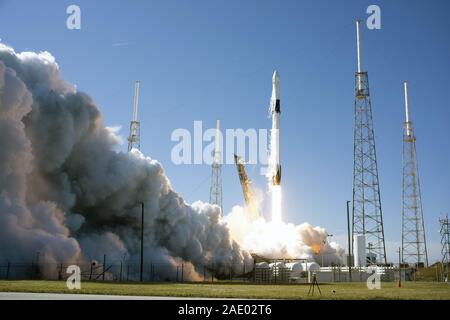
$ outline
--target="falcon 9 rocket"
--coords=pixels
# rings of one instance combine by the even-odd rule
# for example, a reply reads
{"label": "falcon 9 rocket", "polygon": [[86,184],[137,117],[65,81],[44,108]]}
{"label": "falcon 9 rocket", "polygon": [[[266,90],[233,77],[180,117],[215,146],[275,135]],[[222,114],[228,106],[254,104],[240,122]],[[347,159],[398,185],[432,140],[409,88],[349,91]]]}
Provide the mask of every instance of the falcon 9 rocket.
{"label": "falcon 9 rocket", "polygon": [[280,110],[280,78],[279,73],[275,71],[272,78],[272,93],[270,105],[270,112],[272,119],[271,139],[270,154],[271,176],[272,185],[280,185],[281,181],[281,175],[280,152]]}

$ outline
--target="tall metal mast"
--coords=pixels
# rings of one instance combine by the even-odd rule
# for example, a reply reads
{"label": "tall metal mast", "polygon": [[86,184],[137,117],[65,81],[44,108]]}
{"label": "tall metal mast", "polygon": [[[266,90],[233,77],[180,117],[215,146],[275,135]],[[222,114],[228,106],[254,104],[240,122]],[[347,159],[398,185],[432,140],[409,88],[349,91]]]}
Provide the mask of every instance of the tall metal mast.
{"label": "tall metal mast", "polygon": [[215,148],[214,159],[212,165],[211,190],[210,188],[210,203],[218,205],[221,209],[222,214],[223,216],[223,211],[222,200],[223,196],[222,191],[222,176],[221,178],[222,163],[220,135],[220,120],[217,120],[216,134],[215,141]]}
{"label": "tall metal mast", "polygon": [[405,123],[403,141],[403,167],[402,190],[402,261],[411,264],[428,266],[428,261],[426,241],[423,212],[418,164],[416,153],[416,140],[410,119],[410,115],[408,91],[408,84],[405,80],[404,85],[406,119]]}
{"label": "tall metal mast", "polygon": [[365,237],[366,248],[368,253],[370,243],[370,252],[376,255],[376,262],[379,264],[387,264],[386,255],[380,191],[373,124],[369,85],[367,72],[362,71],[362,58],[360,24],[360,20],[356,21],[357,37],[357,54],[358,60],[357,71],[355,75],[354,129],[354,153],[353,176],[352,217],[352,234],[354,240],[359,234]]}
{"label": "tall metal mast", "polygon": [[450,276],[450,265],[449,267],[450,261],[450,222],[448,216],[447,214],[446,217],[441,219],[439,219],[440,225],[441,242],[442,248],[441,247],[442,261],[442,268],[443,266],[442,274],[443,278],[442,276],[443,281],[449,281],[448,277]]}
{"label": "tall metal mast", "polygon": [[140,149],[140,123],[138,120],[138,106],[140,90],[140,81],[136,81],[135,83],[134,98],[134,104],[133,115],[132,119],[130,123],[130,132],[128,140],[128,151],[131,151],[132,148]]}

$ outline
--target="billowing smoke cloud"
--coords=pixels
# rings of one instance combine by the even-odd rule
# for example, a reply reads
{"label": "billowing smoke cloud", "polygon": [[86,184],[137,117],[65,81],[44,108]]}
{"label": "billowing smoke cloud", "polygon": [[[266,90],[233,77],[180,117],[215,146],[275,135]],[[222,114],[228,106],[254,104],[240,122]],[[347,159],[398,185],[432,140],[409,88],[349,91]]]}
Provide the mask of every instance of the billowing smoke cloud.
{"label": "billowing smoke cloud", "polygon": [[216,274],[227,271],[232,266],[241,270],[243,263],[251,264],[251,259],[230,236],[229,229],[220,220],[220,208],[200,202],[189,205],[174,191],[160,163],[144,156],[138,150],[128,153],[116,151],[119,139],[114,130],[104,127],[100,110],[91,98],[63,80],[53,57],[48,53],[17,53],[12,49],[0,43],[0,259],[14,261],[30,261],[37,252],[45,253],[46,262],[75,261],[97,259],[105,254],[112,260],[119,259],[125,255],[138,260],[140,244],[140,227],[141,201],[145,203],[145,254],[148,260],[167,265],[167,272],[171,271],[177,259],[199,268],[214,267]]}

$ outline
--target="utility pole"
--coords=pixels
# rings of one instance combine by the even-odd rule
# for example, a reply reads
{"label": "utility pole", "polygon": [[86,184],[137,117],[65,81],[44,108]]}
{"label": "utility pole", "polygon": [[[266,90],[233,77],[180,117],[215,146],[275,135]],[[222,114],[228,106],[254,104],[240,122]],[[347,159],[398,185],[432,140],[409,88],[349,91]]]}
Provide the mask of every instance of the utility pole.
{"label": "utility pole", "polygon": [[351,201],[347,201],[346,205],[347,209],[347,224],[348,242],[348,259],[347,263],[349,270],[349,278],[351,282],[352,280],[352,269],[351,271],[352,263],[352,257],[351,246],[352,248],[351,242],[350,223],[350,214],[349,205]]}
{"label": "utility pole", "polygon": [[144,202],[141,202],[141,210],[141,237],[140,264],[140,282],[143,282],[143,278],[144,260]]}
{"label": "utility pole", "polygon": [[368,77],[368,73],[362,70],[362,59],[360,33],[360,20],[356,21],[357,37],[357,50],[358,64],[355,76],[354,128],[354,152],[353,175],[352,218],[352,238],[355,239],[355,236],[364,236],[365,243],[372,243],[374,252],[378,263],[383,264],[387,264],[381,201],[374,132],[373,125],[372,110]]}
{"label": "utility pole", "polygon": [[36,254],[36,264],[34,272],[35,272],[35,275],[38,279],[39,271],[39,265],[40,251],[37,251]]}
{"label": "utility pole", "polygon": [[106,264],[106,254],[104,254],[102,273],[102,278],[103,282],[105,280]]}
{"label": "utility pole", "polygon": [[400,289],[401,285],[401,279],[402,275],[401,270],[401,249],[399,246],[398,250],[398,254],[399,268],[399,277],[398,286]]}

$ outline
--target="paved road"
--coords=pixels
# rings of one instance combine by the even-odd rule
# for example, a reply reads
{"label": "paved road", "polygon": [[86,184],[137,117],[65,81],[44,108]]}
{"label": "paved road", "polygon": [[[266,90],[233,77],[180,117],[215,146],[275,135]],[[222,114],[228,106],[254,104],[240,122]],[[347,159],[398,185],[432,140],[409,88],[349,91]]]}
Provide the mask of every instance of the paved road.
{"label": "paved road", "polygon": [[109,295],[102,295],[80,294],[69,294],[47,293],[31,293],[9,292],[0,292],[0,300],[223,300],[221,299],[206,298],[176,297],[170,297],[148,296],[131,296]]}

